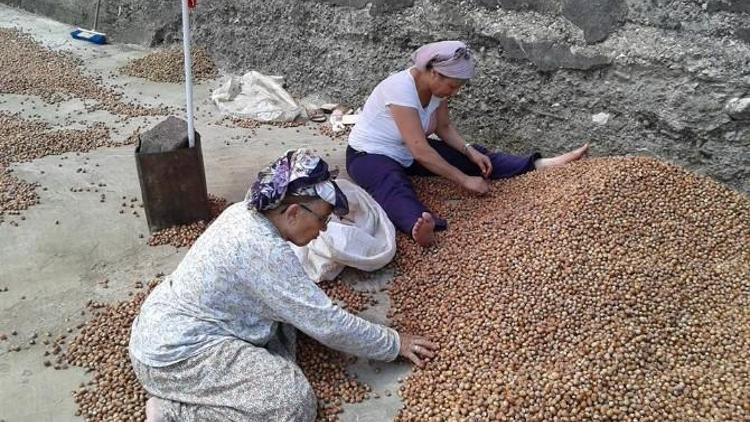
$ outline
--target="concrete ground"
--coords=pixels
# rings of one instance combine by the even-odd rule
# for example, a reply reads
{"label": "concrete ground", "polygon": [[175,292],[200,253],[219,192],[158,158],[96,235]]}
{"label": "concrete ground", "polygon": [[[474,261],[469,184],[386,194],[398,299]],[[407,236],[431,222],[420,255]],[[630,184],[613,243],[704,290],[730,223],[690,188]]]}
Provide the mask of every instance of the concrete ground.
{"label": "concrete ground", "polygon": [[[19,225],[0,224],[0,288],[7,287],[9,291],[0,293],[0,333],[18,332],[0,344],[0,419],[7,421],[75,421],[75,406],[70,392],[90,378],[79,368],[56,370],[42,366],[45,345],[28,343],[34,334],[57,337],[87,319],[83,314],[88,300],[114,302],[127,299],[135,281],[146,281],[159,272],[170,273],[187,250],[169,246],[147,247],[148,229],[144,215],[118,214],[122,197],[141,199],[132,146],[104,148],[88,153],[69,153],[14,165],[15,176],[27,181],[40,183],[45,190],[39,189],[41,203],[17,216],[8,216]],[[217,123],[221,118],[209,101],[209,91],[218,81],[206,81],[196,86],[195,101],[198,108],[196,127],[202,136],[208,191],[232,202],[242,199],[250,181],[262,166],[288,149],[304,146],[316,149],[333,165],[343,169],[345,140],[334,141],[317,133],[317,126],[294,128],[259,127],[253,137],[250,130],[223,126]],[[122,85],[127,98],[145,104],[185,105],[183,84],[155,83],[119,74],[117,69],[131,59],[145,55],[149,50],[137,46],[121,45],[96,46],[71,39],[66,25],[0,5],[0,26],[20,28],[51,49],[68,51],[82,59],[88,72],[104,77],[104,83]],[[124,140],[136,127],[148,128],[163,118],[134,118],[122,123],[118,116],[102,111],[78,115],[83,103],[77,99],[65,102],[58,111],[38,98],[0,94],[0,111],[20,112],[26,117],[36,113],[57,128],[70,127],[62,124],[70,114],[90,125],[100,121],[112,129],[113,141]],[[400,406],[397,380],[409,371],[408,365],[365,362],[359,360],[351,369],[384,398],[346,407],[342,420],[379,421],[392,419]],[[389,274],[383,271],[370,281],[361,281],[356,272],[350,271],[345,276],[363,290],[388,282]],[[383,321],[388,302],[386,297],[379,297],[380,305],[363,313],[368,318]],[[73,193],[69,188],[90,186],[105,183],[99,192]],[[106,203],[99,202],[99,193],[106,193]],[[98,282],[109,278],[108,289]],[[382,393],[387,389],[395,393],[389,397]],[[10,352],[16,346],[21,346],[21,352]],[[80,167],[87,169],[85,173],[75,172]]]}

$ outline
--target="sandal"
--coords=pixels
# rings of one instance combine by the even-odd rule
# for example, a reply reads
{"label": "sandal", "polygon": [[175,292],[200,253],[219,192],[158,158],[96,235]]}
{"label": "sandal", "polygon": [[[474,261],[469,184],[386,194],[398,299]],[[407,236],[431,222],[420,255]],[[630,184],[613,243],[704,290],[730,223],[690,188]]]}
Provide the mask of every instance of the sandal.
{"label": "sandal", "polygon": [[327,119],[323,110],[318,108],[317,109],[313,109],[307,110],[307,112],[308,116],[311,121],[320,123],[321,122],[325,122]]}

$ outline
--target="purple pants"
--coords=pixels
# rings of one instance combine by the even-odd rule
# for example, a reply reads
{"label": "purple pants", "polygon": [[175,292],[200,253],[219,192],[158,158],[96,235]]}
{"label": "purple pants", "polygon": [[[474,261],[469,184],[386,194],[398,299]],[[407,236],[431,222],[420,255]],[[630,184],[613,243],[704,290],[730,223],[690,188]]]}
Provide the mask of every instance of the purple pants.
{"label": "purple pants", "polygon": [[[419,200],[410,180],[409,176],[434,176],[434,174],[416,161],[407,169],[394,160],[384,155],[361,152],[348,147],[346,155],[346,166],[349,176],[378,202],[385,211],[397,229],[410,235],[413,226],[423,212],[430,212]],[[490,158],[493,168],[490,178],[494,180],[511,177],[525,173],[534,169],[534,161],[542,156],[537,153],[523,157],[488,151],[486,147],[479,145],[472,145],[475,149]],[[466,174],[472,176],[481,176],[481,170],[463,154],[440,140],[428,139],[429,143],[443,159]],[[436,225],[435,229],[438,231],[447,229],[447,222],[443,219],[435,216]]]}

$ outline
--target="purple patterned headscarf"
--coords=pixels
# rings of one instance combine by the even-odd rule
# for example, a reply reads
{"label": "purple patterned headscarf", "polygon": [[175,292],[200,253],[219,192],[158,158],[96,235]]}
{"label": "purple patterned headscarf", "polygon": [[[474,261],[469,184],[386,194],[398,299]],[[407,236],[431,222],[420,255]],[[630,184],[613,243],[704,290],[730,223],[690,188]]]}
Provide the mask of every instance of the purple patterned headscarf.
{"label": "purple patterned headscarf", "polygon": [[257,179],[252,185],[245,198],[249,208],[251,207],[259,211],[269,210],[278,207],[286,196],[316,196],[331,204],[336,215],[342,216],[348,213],[348,202],[346,197],[333,180],[338,174],[337,170],[329,171],[327,163],[308,149],[303,148],[296,150],[290,150],[283,156],[259,172]]}
{"label": "purple patterned headscarf", "polygon": [[445,76],[452,78],[466,80],[471,79],[475,73],[475,64],[470,50],[465,43],[458,41],[440,41],[422,46],[413,53],[411,58],[416,68],[420,70],[426,70],[427,66],[431,64],[433,69]]}

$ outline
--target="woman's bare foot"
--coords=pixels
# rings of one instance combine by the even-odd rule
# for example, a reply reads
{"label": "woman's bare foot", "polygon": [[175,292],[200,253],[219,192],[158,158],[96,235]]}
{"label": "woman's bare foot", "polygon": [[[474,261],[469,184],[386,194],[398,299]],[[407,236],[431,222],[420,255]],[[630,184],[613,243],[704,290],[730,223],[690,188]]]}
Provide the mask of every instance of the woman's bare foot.
{"label": "woman's bare foot", "polygon": [[558,167],[566,164],[586,157],[588,150],[588,144],[586,144],[577,149],[564,154],[549,158],[543,158],[539,159],[534,162],[535,168],[539,170],[546,168]]}
{"label": "woman's bare foot", "polygon": [[412,237],[420,246],[425,247],[431,246],[435,241],[434,231],[435,225],[435,221],[432,215],[427,212],[423,212],[422,217],[420,217],[414,225],[412,231]]}
{"label": "woman's bare foot", "polygon": [[162,420],[161,406],[162,400],[156,397],[152,397],[147,400],[146,405],[146,422],[161,422]]}

